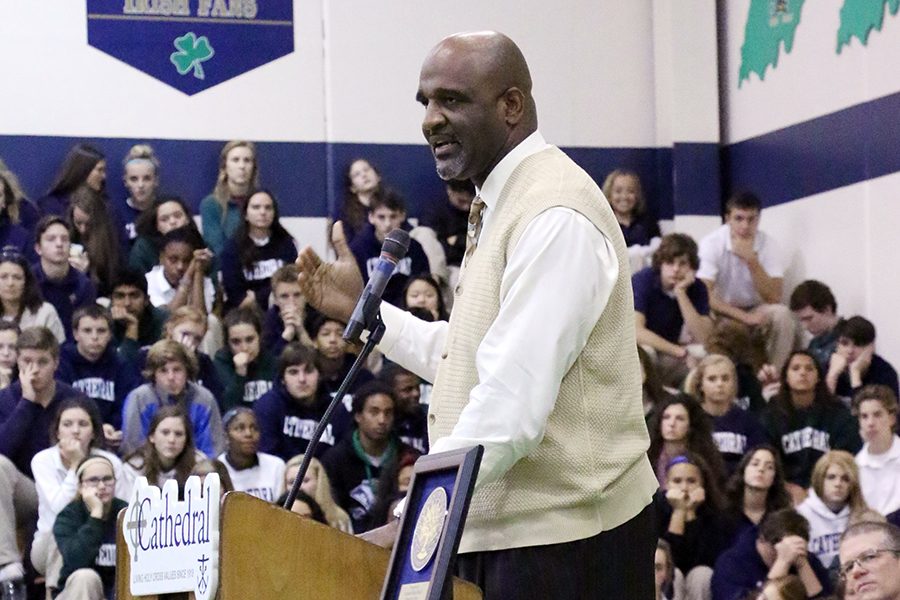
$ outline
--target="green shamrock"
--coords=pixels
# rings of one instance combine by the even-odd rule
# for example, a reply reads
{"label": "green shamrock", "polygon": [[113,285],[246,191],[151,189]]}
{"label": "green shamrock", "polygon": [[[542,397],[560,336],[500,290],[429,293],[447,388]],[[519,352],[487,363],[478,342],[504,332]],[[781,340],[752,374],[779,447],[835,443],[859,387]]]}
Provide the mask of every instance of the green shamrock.
{"label": "green shamrock", "polygon": [[195,78],[204,79],[205,75],[201,63],[213,57],[214,50],[205,36],[197,37],[192,31],[188,33],[174,40],[174,46],[180,51],[171,53],[170,59],[180,75],[186,75],[192,68]]}

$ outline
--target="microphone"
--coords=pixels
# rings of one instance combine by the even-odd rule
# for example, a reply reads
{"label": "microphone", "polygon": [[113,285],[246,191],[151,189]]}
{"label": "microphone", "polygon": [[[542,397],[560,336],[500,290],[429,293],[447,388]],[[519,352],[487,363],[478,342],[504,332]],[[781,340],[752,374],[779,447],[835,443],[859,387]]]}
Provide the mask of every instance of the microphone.
{"label": "microphone", "polygon": [[366,285],[348,322],[343,334],[343,340],[350,342],[358,342],[361,334],[375,318],[378,312],[384,290],[398,263],[405,257],[410,245],[410,235],[402,229],[394,229],[385,237],[379,260]]}

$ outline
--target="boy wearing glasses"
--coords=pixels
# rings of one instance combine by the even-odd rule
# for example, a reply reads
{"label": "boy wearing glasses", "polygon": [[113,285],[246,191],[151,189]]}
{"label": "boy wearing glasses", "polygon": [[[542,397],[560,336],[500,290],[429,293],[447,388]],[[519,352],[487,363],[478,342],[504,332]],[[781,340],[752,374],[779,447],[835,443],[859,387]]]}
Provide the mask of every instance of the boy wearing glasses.
{"label": "boy wearing glasses", "polygon": [[862,522],[849,527],[842,535],[839,554],[841,578],[846,586],[847,598],[851,593],[854,600],[900,600],[900,528],[889,523],[871,522]]}

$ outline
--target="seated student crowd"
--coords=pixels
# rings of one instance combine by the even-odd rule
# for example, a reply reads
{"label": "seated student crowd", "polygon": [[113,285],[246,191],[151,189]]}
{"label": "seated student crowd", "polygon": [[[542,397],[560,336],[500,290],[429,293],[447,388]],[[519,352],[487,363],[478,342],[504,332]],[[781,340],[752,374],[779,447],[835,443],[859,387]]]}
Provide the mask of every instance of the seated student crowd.
{"label": "seated student crowd", "polygon": [[[876,350],[876,327],[863,316],[839,317],[836,298],[826,284],[811,279],[793,289],[788,305],[782,305],[784,261],[773,238],[759,230],[760,202],[754,195],[737,194],[726,202],[724,225],[696,243],[686,234],[672,233],[661,238],[647,266],[633,275],[636,331],[645,377],[645,406],[651,438],[648,452],[662,488],[656,499],[662,563],[671,567],[674,575],[661,581],[660,597],[732,599],[752,597],[767,581],[774,585],[793,575],[796,597],[825,597],[838,587],[840,538],[853,522],[881,519],[900,521],[900,438],[896,433],[898,373]],[[619,218],[633,203],[634,183],[619,174],[613,208]],[[722,506],[716,490],[724,485],[727,492]],[[620,218],[624,231],[632,221]]]}
{"label": "seated student crowd", "polygon": [[[172,478],[182,487],[190,474],[221,473],[223,489],[244,491],[269,501],[284,498],[310,439],[355,357],[340,337],[344,325],[306,307],[293,263],[299,245],[280,223],[275,195],[260,188],[256,146],[237,140],[224,145],[214,192],[201,203],[202,234],[187,202],[160,193],[160,162],[148,145],[135,146],[123,161],[128,199],[109,199],[105,194],[105,157],[87,145],[74,148],[50,193],[35,205],[24,197],[12,172],[0,168],[2,192],[0,272],[0,552],[0,581],[20,579],[36,569],[59,597],[101,597],[111,582],[109,537],[115,513],[140,474],[159,485]],[[616,171],[607,182],[609,205],[645,268],[633,274],[636,330],[644,368],[651,457],[659,479],[660,597],[736,599],[766,583],[767,594],[821,596],[841,585],[849,590],[881,561],[860,551],[845,558],[841,535],[858,542],[853,523],[883,517],[900,522],[900,437],[896,434],[897,374],[875,350],[875,325],[861,316],[839,318],[835,297],[824,283],[808,280],[793,290],[788,307],[782,304],[784,265],[776,241],[758,229],[762,205],[753,194],[737,194],[726,203],[725,224],[697,243],[684,233],[659,237],[634,172]],[[344,530],[361,532],[384,523],[407,488],[413,461],[428,450],[426,419],[429,386],[414,374],[386,361],[377,372],[364,372],[333,414],[293,509]],[[344,232],[365,277],[386,234],[395,227],[411,229],[403,203],[368,160],[355,160],[348,171]],[[426,320],[448,319],[446,276],[436,275],[433,257],[415,243],[389,282],[388,300]],[[469,187],[447,186],[455,217],[435,235],[451,255],[463,247],[465,207],[454,195],[472,196]],[[98,240],[108,233],[126,249],[106,258]],[[38,523],[23,549],[17,542],[30,519]],[[115,228],[93,214],[116,215]],[[130,270],[113,268],[127,253]],[[82,540],[86,521],[97,530]]]}
{"label": "seated student crowd", "polygon": [[[136,476],[143,475],[159,485],[172,478],[182,485],[191,473],[220,472],[224,489],[239,489],[273,502],[287,489],[285,460],[296,462],[355,357],[340,338],[344,325],[306,309],[294,265],[299,244],[281,224],[275,195],[260,188],[255,145],[235,140],[223,148],[214,192],[201,203],[202,231],[195,225],[190,205],[176,196],[161,194],[160,160],[149,145],[135,145],[122,160],[127,199],[109,198],[106,193],[106,157],[83,143],[73,148],[48,194],[33,205],[5,165],[0,173],[3,194],[0,266],[0,391],[0,580],[21,579],[35,565],[53,594],[89,598],[108,589],[110,564],[92,560],[110,553],[89,543],[76,553],[83,520],[96,516],[107,527],[117,503],[128,497]],[[345,457],[313,463],[318,482],[298,506],[347,531],[364,530],[388,519],[387,505],[395,500],[415,456],[393,432],[394,389],[378,382],[380,393],[359,403],[354,392],[375,377],[365,369],[330,421],[317,455]],[[427,448],[424,406],[419,405],[419,383],[396,378],[405,391],[398,430],[419,449]],[[380,241],[394,225],[410,229],[399,197],[393,195],[389,209],[379,220],[362,215],[360,239]],[[419,247],[392,283],[400,305],[409,279],[430,273]],[[33,517],[39,526],[24,550],[16,541]],[[421,306],[434,307],[433,318],[447,318],[442,299],[426,299]],[[114,469],[110,478],[103,464],[79,465],[91,456],[102,456]],[[379,185],[381,178],[358,186],[362,197]],[[65,528],[58,522],[73,503]]]}

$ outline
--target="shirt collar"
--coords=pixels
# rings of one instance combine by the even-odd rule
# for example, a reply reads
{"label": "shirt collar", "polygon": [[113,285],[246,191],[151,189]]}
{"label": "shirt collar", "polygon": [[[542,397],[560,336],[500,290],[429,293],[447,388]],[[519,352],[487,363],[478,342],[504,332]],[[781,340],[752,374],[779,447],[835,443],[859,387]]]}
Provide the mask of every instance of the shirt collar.
{"label": "shirt collar", "polygon": [[162,265],[156,265],[150,270],[150,275],[156,279],[156,284],[158,287],[160,292],[164,294],[176,288],[169,283],[164,274]]}
{"label": "shirt collar", "polygon": [[895,434],[893,437],[891,446],[886,453],[879,455],[874,455],[870,452],[868,443],[864,444],[863,451],[858,454],[857,461],[860,466],[873,467],[881,467],[884,463],[894,461],[900,458],[900,437]]}
{"label": "shirt collar", "polygon": [[524,159],[545,149],[549,146],[539,131],[535,131],[516,146],[491,170],[481,189],[476,188],[476,193],[480,195],[482,200],[489,209],[495,207],[501,193],[512,173]]}

